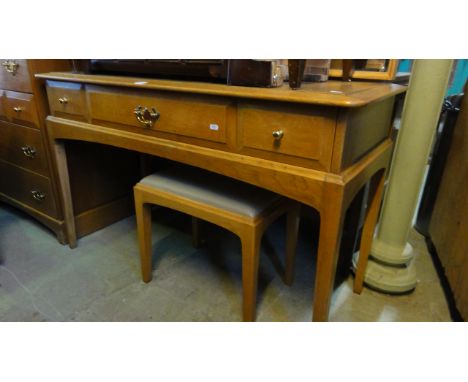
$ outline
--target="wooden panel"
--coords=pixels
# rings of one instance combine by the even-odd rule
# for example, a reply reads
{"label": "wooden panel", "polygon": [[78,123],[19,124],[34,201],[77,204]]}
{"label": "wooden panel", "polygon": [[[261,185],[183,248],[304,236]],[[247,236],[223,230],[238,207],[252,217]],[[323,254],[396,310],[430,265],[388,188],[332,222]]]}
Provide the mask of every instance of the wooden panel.
{"label": "wooden panel", "polygon": [[133,214],[134,214],[134,203],[133,192],[131,194],[122,198],[114,200],[108,203],[95,208],[93,208],[79,214],[75,218],[76,234],[78,238],[82,237],[112,224]]}
{"label": "wooden panel", "polygon": [[48,169],[46,157],[42,141],[41,131],[26,127],[5,122],[0,122],[0,158],[32,171],[48,176]]}
{"label": "wooden panel", "polygon": [[65,82],[47,81],[47,93],[50,111],[53,115],[65,118],[69,118],[73,119],[75,116],[79,116],[81,120],[85,120],[87,115],[87,107],[85,93],[81,84],[69,83]]}
{"label": "wooden panel", "polygon": [[[229,101],[215,99],[208,97],[156,92],[135,92],[123,89],[116,90],[87,85],[87,93],[89,101],[90,117],[93,122],[106,121],[138,127],[148,130],[167,132],[189,137],[199,138],[211,141],[226,143],[227,117]],[[134,111],[138,105],[150,109],[154,108],[161,115],[152,127],[147,128],[137,121]]]}
{"label": "wooden panel", "polygon": [[133,187],[140,179],[139,163],[139,155],[135,152],[118,149],[114,147],[83,142],[76,142],[66,142],[66,148],[70,179],[71,192],[73,196],[74,210],[76,215],[103,205],[126,196],[132,193]]}
{"label": "wooden panel", "polygon": [[335,149],[343,151],[341,167],[343,169],[351,165],[389,136],[391,127],[394,99],[395,98],[391,97],[383,101],[374,103],[358,109],[352,109],[347,112],[346,122],[346,132],[343,147]]}
{"label": "wooden panel", "polygon": [[[57,217],[57,210],[52,193],[52,187],[49,178],[40,175],[4,161],[0,159],[0,173],[2,177],[2,182],[0,182],[0,192],[50,216]],[[33,198],[33,191],[44,193],[44,199],[40,201]]]}
{"label": "wooden panel", "polygon": [[[458,270],[459,276],[459,280],[456,287],[454,291],[454,295],[457,306],[460,313],[466,322],[468,315],[468,277],[465,276],[468,274],[468,256],[465,256],[464,261],[460,266]],[[466,249],[466,242],[465,244],[465,251]]]}
{"label": "wooden panel", "polygon": [[[1,64],[0,69],[0,88],[8,90],[23,92],[31,92],[32,90],[28,65],[27,60],[22,60],[0,59]],[[15,72],[13,73],[8,72],[3,63],[13,61],[17,66]]]}
{"label": "wooden panel", "polygon": [[[320,163],[323,168],[328,169],[331,158],[333,144],[336,112],[334,108],[318,108],[304,107],[300,105],[291,105],[260,103],[241,103],[238,108],[239,139],[242,147],[256,149],[296,157],[311,159]],[[282,132],[282,137],[277,139],[273,136],[273,132]]]}
{"label": "wooden panel", "polygon": [[465,88],[465,94],[458,119],[454,130],[451,144],[438,192],[429,228],[429,232],[454,294],[458,309],[466,321],[468,317],[468,295],[466,279],[468,272],[468,200],[465,195],[468,188],[468,160],[467,156],[468,148],[468,98],[466,94],[468,90],[468,84]]}
{"label": "wooden panel", "polygon": [[5,91],[6,101],[6,110],[8,119],[12,122],[34,127],[39,127],[35,102],[33,95],[25,93],[21,93],[9,91]]}

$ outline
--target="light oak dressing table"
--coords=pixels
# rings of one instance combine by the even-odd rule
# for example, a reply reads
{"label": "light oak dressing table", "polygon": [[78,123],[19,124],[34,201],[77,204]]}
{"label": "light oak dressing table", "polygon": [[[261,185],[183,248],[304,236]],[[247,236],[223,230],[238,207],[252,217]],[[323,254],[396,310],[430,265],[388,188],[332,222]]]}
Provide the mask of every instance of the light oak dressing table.
{"label": "light oak dressing table", "polygon": [[[343,82],[305,83],[300,90],[290,90],[287,85],[272,89],[228,86],[219,84],[57,72],[36,75],[46,81],[51,114],[47,118],[47,131],[56,164],[61,192],[67,237],[70,247],[76,247],[76,234],[73,201],[80,196],[71,194],[66,152],[64,142],[70,140],[90,142],[113,146],[165,158],[199,167],[247,182],[299,201],[316,209],[320,214],[320,229],[313,309],[313,321],[327,321],[345,213],[358,191],[370,180],[369,205],[360,242],[364,260],[369,249],[378,212],[385,173],[392,152],[392,142],[389,138],[396,95],[405,91],[405,87],[387,83]],[[356,290],[362,288],[362,274],[356,274]]]}

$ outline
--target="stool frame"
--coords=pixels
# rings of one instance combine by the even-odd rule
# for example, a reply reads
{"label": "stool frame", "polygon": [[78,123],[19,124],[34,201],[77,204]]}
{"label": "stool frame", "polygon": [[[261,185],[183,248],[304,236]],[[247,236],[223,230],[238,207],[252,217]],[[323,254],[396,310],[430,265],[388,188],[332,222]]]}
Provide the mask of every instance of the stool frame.
{"label": "stool frame", "polygon": [[[185,213],[196,219],[204,220],[222,227],[236,234],[241,239],[242,255],[243,321],[255,321],[256,313],[256,301],[258,272],[261,240],[264,232],[269,225],[283,214],[287,212],[285,273],[283,281],[290,286],[293,279],[300,211],[300,203],[283,197],[274,202],[259,215],[254,218],[236,213],[172,193],[139,183],[134,188],[134,195],[140,253],[142,279],[146,284],[152,280],[152,232],[151,205],[162,206]],[[198,221],[193,220],[193,244],[196,246],[200,244]]]}

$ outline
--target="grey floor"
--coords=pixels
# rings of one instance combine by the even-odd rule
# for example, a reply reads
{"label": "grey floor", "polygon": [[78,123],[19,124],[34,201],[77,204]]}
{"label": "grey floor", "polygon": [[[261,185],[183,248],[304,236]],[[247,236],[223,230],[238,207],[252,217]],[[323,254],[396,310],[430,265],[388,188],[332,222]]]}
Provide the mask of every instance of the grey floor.
{"label": "grey floor", "polygon": [[[241,277],[240,244],[236,236],[210,224],[205,225],[206,244],[199,250],[192,248],[189,217],[164,209],[153,210],[153,245],[154,262],[153,281],[145,285],[140,279],[135,220],[133,216],[79,240],[77,249],[72,250],[59,244],[50,232],[28,216],[4,204],[0,204],[0,321],[239,321],[241,317]],[[410,240],[417,250],[416,264],[419,280],[416,290],[411,294],[400,296],[385,295],[366,288],[360,296],[352,293],[352,275],[346,278],[335,289],[330,314],[330,321],[450,321],[450,315],[439,280],[421,237],[413,232]],[[296,281],[291,288],[281,282],[284,242],[284,221],[280,220],[271,226],[265,235],[262,245],[257,308],[257,321],[310,321],[312,314],[314,267],[315,260],[311,222],[306,222],[301,226],[296,267]]]}

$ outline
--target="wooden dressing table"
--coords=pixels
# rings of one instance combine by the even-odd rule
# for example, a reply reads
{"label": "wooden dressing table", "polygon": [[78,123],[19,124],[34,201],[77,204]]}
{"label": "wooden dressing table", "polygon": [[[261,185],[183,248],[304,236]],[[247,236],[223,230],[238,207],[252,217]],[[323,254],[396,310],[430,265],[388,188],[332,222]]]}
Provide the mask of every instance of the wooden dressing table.
{"label": "wooden dressing table", "polygon": [[320,213],[320,229],[313,312],[313,321],[327,321],[345,212],[359,190],[370,180],[370,200],[361,241],[361,252],[368,252],[378,211],[385,170],[388,165],[393,145],[389,137],[396,95],[405,91],[404,87],[387,83],[341,82],[307,83],[299,90],[291,90],[286,86],[271,89],[228,86],[217,84],[68,73],[41,73],[37,77],[46,80],[51,115],[47,116],[47,132],[55,159],[61,191],[67,238],[71,248],[77,246],[73,202],[79,195],[71,195],[66,151],[64,147],[65,140],[83,141],[109,145],[165,158],[199,167],[253,184],[297,200],[314,208]]}

